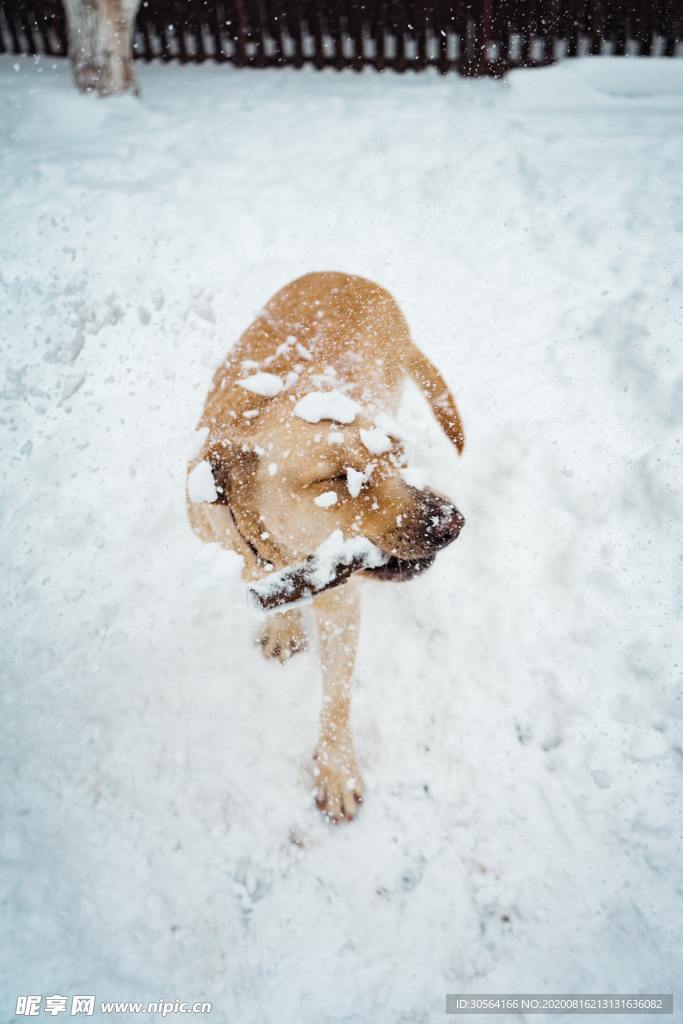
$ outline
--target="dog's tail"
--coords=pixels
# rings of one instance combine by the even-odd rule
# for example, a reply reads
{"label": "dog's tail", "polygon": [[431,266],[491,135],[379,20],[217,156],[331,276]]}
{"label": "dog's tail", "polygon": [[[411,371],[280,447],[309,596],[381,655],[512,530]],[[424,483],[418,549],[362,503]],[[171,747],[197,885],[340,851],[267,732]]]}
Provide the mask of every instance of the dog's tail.
{"label": "dog's tail", "polygon": [[455,446],[460,455],[463,451],[465,440],[464,430],[455,401],[440,373],[427,357],[414,346],[411,346],[408,368],[410,374],[429,402],[436,418],[447,436]]}

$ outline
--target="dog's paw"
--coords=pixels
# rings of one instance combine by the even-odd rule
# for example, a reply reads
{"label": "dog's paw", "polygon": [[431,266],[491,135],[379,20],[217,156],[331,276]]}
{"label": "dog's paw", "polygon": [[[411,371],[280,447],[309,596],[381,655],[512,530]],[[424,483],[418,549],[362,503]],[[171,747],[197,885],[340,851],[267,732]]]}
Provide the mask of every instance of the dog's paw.
{"label": "dog's paw", "polygon": [[294,654],[307,648],[306,636],[301,617],[297,610],[270,614],[257,637],[257,641],[260,645],[264,656],[268,658],[277,658],[282,664]]}
{"label": "dog's paw", "polygon": [[320,745],[314,754],[314,769],[315,785],[313,793],[316,804],[328,821],[334,824],[353,820],[363,800],[364,785],[350,744],[342,750],[328,745]]}

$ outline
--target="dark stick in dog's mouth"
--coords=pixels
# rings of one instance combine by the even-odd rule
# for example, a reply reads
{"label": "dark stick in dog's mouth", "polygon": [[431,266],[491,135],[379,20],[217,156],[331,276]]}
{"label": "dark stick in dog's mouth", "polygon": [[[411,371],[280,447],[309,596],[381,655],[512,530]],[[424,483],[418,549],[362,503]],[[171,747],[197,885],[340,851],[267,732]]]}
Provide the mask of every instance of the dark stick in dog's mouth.
{"label": "dark stick in dog's mouth", "polygon": [[341,531],[335,531],[314,553],[302,562],[271,574],[250,586],[248,592],[250,603],[259,610],[266,611],[310,600],[324,591],[343,584],[354,573],[361,571],[381,580],[404,581],[424,571],[434,562],[435,554],[416,559],[402,559],[387,555],[366,538],[360,537],[344,540]]}
{"label": "dark stick in dog's mouth", "polygon": [[366,538],[360,537],[344,540],[341,530],[336,530],[303,562],[273,573],[249,587],[248,594],[251,604],[261,610],[266,611],[312,599],[319,593],[343,583],[355,572],[365,569],[379,569],[387,563],[388,557]]}

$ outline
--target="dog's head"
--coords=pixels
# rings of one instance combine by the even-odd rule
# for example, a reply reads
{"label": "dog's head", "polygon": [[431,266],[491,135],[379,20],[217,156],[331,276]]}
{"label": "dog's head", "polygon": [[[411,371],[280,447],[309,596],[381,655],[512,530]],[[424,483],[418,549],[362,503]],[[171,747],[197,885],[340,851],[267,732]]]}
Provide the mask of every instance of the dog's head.
{"label": "dog's head", "polygon": [[408,467],[403,445],[387,416],[372,416],[359,408],[337,412],[338,417],[295,414],[306,403],[302,400],[295,407],[289,402],[278,410],[271,405],[260,419],[259,428],[244,443],[212,442],[209,459],[219,498],[229,504],[240,534],[263,560],[286,564],[309,556],[334,530],[341,530],[345,537],[362,536],[374,543],[389,559],[383,567],[365,571],[382,580],[403,580],[425,570],[433,561],[437,552],[456,539],[465,521],[453,503],[433,490],[418,485],[417,473]]}

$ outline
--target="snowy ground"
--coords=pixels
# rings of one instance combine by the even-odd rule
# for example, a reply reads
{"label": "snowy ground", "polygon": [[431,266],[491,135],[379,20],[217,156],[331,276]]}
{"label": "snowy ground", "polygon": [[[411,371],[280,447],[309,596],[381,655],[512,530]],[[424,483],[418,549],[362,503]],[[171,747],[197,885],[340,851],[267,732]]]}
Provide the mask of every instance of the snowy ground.
{"label": "snowy ground", "polygon": [[[11,1020],[17,993],[96,993],[98,999],[205,999],[220,1022],[429,1022],[443,1020],[445,992],[681,992],[683,715],[675,652],[676,510],[683,283],[683,61],[596,59],[513,75],[504,83],[390,76],[140,66],[143,100],[96,101],[74,94],[66,65],[0,58],[0,159],[2,699],[2,1021]],[[466,513],[467,529],[428,574],[406,585],[367,585],[353,715],[369,799],[350,827],[325,826],[307,795],[319,697],[316,659],[308,652],[281,669],[256,653],[236,557],[200,545],[186,523],[183,492],[186,450],[215,365],[268,296],[293,276],[312,269],[340,269],[371,276],[395,293],[422,348],[440,365],[459,399],[469,443],[459,463],[416,394],[407,394],[404,420],[412,422],[414,458]]]}

